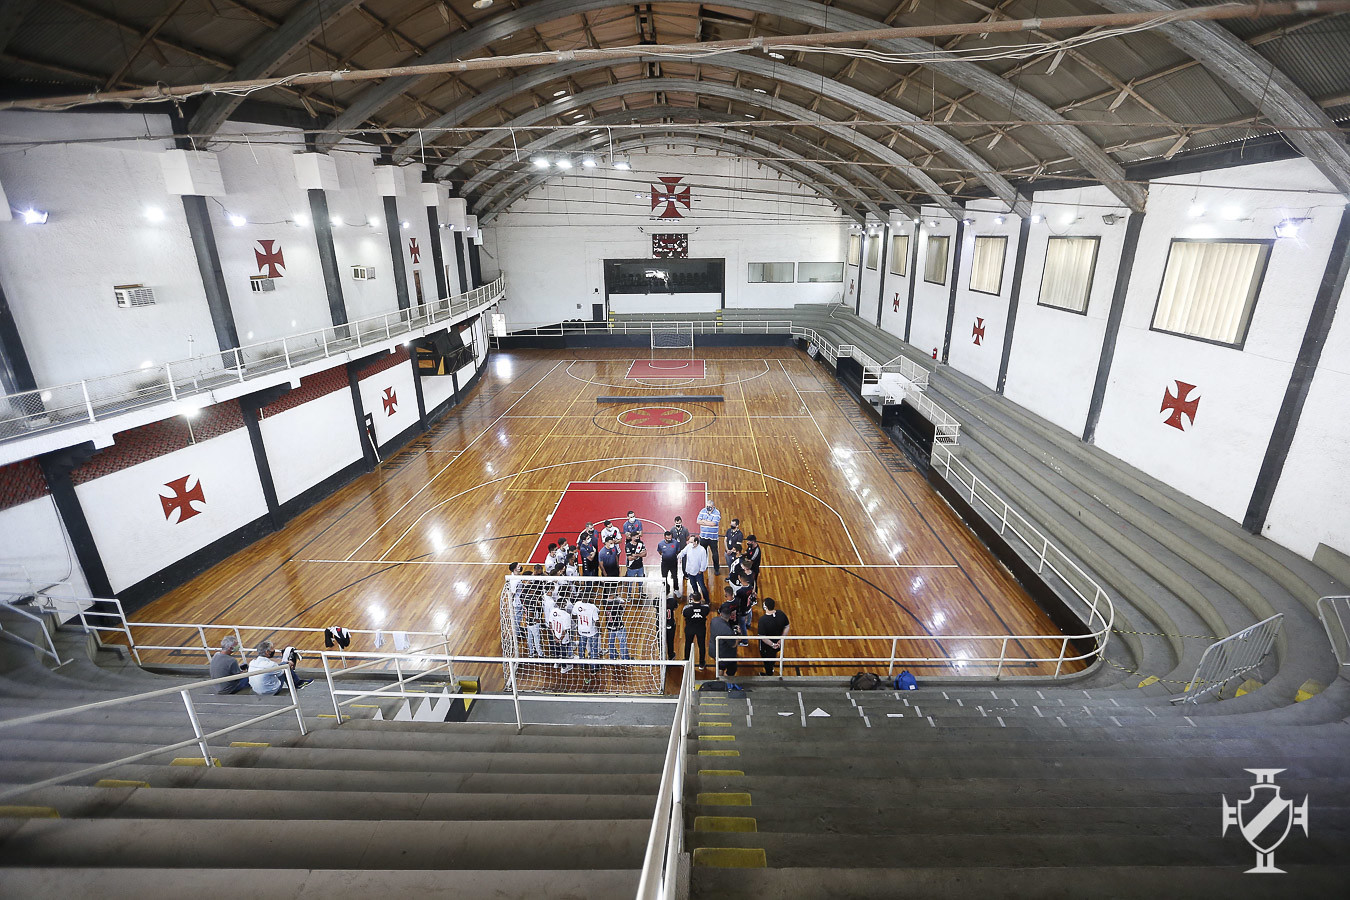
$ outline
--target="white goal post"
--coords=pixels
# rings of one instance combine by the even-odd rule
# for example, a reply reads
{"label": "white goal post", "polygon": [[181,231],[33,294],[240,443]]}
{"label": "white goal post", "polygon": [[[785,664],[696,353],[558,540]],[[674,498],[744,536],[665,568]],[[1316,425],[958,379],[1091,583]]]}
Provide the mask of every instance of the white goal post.
{"label": "white goal post", "polygon": [[[692,359],[694,346],[694,322],[652,322],[650,331],[652,358],[657,358],[657,351],[688,351],[688,355]],[[667,353],[667,357],[674,354]]]}
{"label": "white goal post", "polygon": [[[664,661],[662,593],[658,579],[507,575],[500,594],[502,656],[525,660],[514,664],[515,689],[522,692],[572,693],[663,693],[664,668],[625,661]],[[503,663],[503,676],[509,690],[512,682],[512,663]]]}

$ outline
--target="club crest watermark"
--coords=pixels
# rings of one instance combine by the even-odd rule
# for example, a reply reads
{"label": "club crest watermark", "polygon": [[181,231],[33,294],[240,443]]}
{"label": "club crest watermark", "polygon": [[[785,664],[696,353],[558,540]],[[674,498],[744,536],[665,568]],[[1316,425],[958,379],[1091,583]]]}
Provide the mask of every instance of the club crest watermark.
{"label": "club crest watermark", "polygon": [[1273,779],[1285,769],[1245,769],[1256,776],[1256,783],[1251,786],[1249,797],[1230,805],[1225,794],[1222,798],[1223,804],[1222,835],[1226,835],[1230,826],[1237,825],[1243,837],[1257,853],[1257,865],[1246,873],[1284,874],[1284,870],[1274,866],[1274,853],[1287,837],[1293,827],[1301,827],[1305,836],[1308,836],[1308,799],[1305,795],[1301,804],[1296,806],[1293,800],[1282,797],[1280,787]]}

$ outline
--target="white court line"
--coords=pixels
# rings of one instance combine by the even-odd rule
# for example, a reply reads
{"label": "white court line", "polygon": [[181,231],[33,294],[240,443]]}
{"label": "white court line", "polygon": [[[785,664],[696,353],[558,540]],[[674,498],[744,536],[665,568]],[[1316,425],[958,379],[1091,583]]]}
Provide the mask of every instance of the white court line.
{"label": "white court line", "polygon": [[[568,376],[580,381],[590,384],[617,388],[640,389],[630,384],[619,384],[580,377],[572,373],[571,369],[577,362],[607,362],[603,360],[576,360],[569,364],[565,371]],[[765,367],[764,371],[748,378],[711,384],[701,384],[700,387],[706,388],[736,384],[742,384],[768,374],[770,370],[768,359],[761,359]],[[660,387],[664,388],[670,385],[650,386],[654,388]],[[739,362],[756,360],[733,360]],[[696,379],[690,379],[691,382]]]}
{"label": "white court line", "polygon": [[625,464],[613,466],[603,469],[593,473],[590,480],[594,482],[598,480],[596,476],[608,472],[618,469],[630,467],[641,466],[652,468],[661,468],[670,470],[681,476],[686,484],[691,482],[689,476],[679,469],[674,467],[647,463],[640,463],[638,464]]}
{"label": "white court line", "polygon": [[456,453],[456,458],[452,459],[440,470],[434,475],[411,497],[383,522],[356,548],[349,554],[349,560],[384,527],[425,490],[456,461],[458,455],[464,453],[479,439],[493,428],[502,417],[519,403],[523,401],[529,392],[550,376],[563,361],[559,361],[515,401],[510,407],[495,419],[476,437]]}
{"label": "white court line", "polygon": [[463,490],[426,510],[398,537],[380,557],[380,561],[384,561],[390,551],[419,524],[422,518],[443,506],[475,490],[521,475],[567,466],[604,462],[638,462],[648,460],[658,460],[669,462],[699,463],[732,469],[753,474],[759,474],[764,478],[773,480],[806,494],[836,515],[854,551],[859,565],[865,565],[844,519],[835,508],[810,491],[776,476],[721,462],[681,457],[610,457],[561,462],[533,468],[498,477]]}

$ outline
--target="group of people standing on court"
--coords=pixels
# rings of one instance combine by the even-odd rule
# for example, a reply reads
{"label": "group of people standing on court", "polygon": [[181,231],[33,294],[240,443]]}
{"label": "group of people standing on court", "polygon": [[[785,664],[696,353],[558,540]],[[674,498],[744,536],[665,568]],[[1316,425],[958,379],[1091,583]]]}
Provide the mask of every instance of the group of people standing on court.
{"label": "group of people standing on court", "polygon": [[[707,668],[708,640],[719,674],[736,675],[738,646],[748,646],[758,594],[763,551],[754,533],[746,536],[735,517],[723,534],[721,512],[709,497],[695,519],[696,532],[690,532],[678,514],[656,545],[664,599],[665,650],[667,658],[675,658],[676,630],[681,618],[684,624],[683,652],[679,658],[687,659],[696,644],[701,668]],[[602,619],[609,636],[607,649],[611,659],[630,659],[621,608],[626,598],[606,590],[603,610],[589,602],[559,604],[561,590],[536,604],[521,595],[518,578],[526,573],[519,563],[511,563],[509,578],[516,579],[513,591],[518,638],[532,658],[601,659],[600,630]],[[645,578],[647,550],[642,520],[630,509],[620,527],[606,519],[599,531],[588,522],[572,547],[565,537],[548,545],[544,563],[535,565],[534,574],[565,577]],[[765,674],[772,674],[773,660],[781,654],[783,636],[789,631],[789,620],[772,598],[765,598],[758,625],[759,648]],[[707,571],[711,567],[714,578],[721,576],[723,550],[729,574],[719,596],[709,587]],[[550,647],[542,647],[545,628]],[[570,671],[572,663],[565,663],[562,672]]]}

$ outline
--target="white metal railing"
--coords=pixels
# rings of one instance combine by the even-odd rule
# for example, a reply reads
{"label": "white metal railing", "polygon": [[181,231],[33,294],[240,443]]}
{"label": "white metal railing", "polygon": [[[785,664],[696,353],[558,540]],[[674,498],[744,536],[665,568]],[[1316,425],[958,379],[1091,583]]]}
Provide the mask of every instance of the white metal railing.
{"label": "white metal railing", "polygon": [[677,883],[684,837],[683,796],[687,765],[687,747],[692,715],[692,699],[695,680],[692,657],[684,663],[682,680],[665,756],[659,789],[635,900],[674,900],[679,894]]}
{"label": "white metal railing", "polygon": [[[325,651],[320,654],[338,722],[342,722],[342,709],[363,699],[426,699],[425,691],[410,690],[407,686],[444,672],[446,682],[454,680],[455,664],[501,665],[507,673],[507,691],[496,693],[479,692],[472,695],[474,700],[512,700],[518,731],[527,723],[521,712],[521,702],[653,704],[674,704],[677,700],[660,694],[614,694],[523,692],[517,688],[516,667],[522,664],[539,663],[538,659],[514,657],[448,654],[442,645],[441,652],[418,651],[405,654],[384,654],[364,652],[344,653]],[[397,681],[374,688],[341,688],[337,680],[378,665],[397,673]],[[668,669],[685,666],[684,662],[653,659],[591,661],[587,659],[570,658],[562,661],[580,665],[592,664],[605,667],[659,667]],[[329,662],[338,656],[367,661],[335,671]],[[404,669],[414,669],[419,663],[424,667],[409,678]]]}
{"label": "white metal railing", "polygon": [[1318,614],[1330,641],[1339,666],[1350,667],[1350,629],[1346,625],[1350,620],[1350,596],[1326,596],[1318,599]]}
{"label": "white metal railing", "polygon": [[[881,635],[785,635],[772,639],[783,643],[777,656],[740,655],[726,658],[758,667],[766,663],[777,667],[779,676],[789,667],[853,664],[887,666],[887,674],[893,674],[897,666],[926,669],[932,675],[1002,680],[1006,670],[1021,670],[1025,674],[1042,674],[1031,670],[1055,665],[1051,677],[1060,676],[1066,663],[1091,661],[1101,654],[1105,641],[1099,632],[1091,631],[1074,635],[1054,634],[972,635],[959,634]],[[808,650],[790,653],[792,645],[826,641],[844,645],[881,644],[889,647],[886,653],[812,652]],[[756,636],[731,635],[718,638],[717,643],[731,642],[734,653],[736,643],[742,640],[759,641]],[[1093,642],[1093,648],[1086,652],[1069,652],[1074,642]],[[1036,653],[1036,647],[1046,647],[1050,652]],[[929,649],[916,651],[915,646]]]}
{"label": "white metal railing", "polygon": [[[161,651],[175,653],[202,654],[208,662],[223,638],[233,636],[241,648],[251,647],[263,638],[272,639],[276,635],[285,635],[306,657],[315,654],[321,648],[304,643],[306,638],[321,638],[326,629],[311,627],[182,622],[143,622],[129,621],[119,600],[115,598],[73,598],[39,594],[51,610],[78,620],[86,632],[93,634],[102,641],[103,634],[120,634],[139,665],[143,664],[142,653],[148,651]],[[369,638],[373,643],[377,637],[392,641],[395,634],[406,635],[410,643],[427,639],[444,639],[441,632],[356,629],[346,629],[354,637]],[[156,630],[160,633],[188,633],[196,639],[190,643],[144,643],[137,640],[135,630]],[[344,651],[335,652],[336,657],[350,656],[356,658],[358,653]],[[94,604],[106,607],[100,610]]]}
{"label": "white metal railing", "polygon": [[1197,703],[1204,696],[1221,691],[1228,682],[1243,675],[1259,666],[1272,647],[1281,627],[1283,613],[1278,614],[1220,640],[1206,648],[1194,675],[1181,695],[1171,698],[1171,702]]}
{"label": "white metal railing", "polygon": [[1035,557],[1037,574],[1043,574],[1048,568],[1083,605],[1079,612],[1090,632],[1082,636],[1096,640],[1098,655],[1105,650],[1114,621],[1114,607],[1106,591],[1085,571],[1027,519],[1009,504],[984,482],[957,456],[950,445],[935,442],[932,449],[932,461],[935,469],[975,505],[983,506],[997,519],[999,534],[1006,538],[1011,534]]}
{"label": "white metal railing", "polygon": [[613,322],[594,322],[580,321],[526,326],[511,330],[505,337],[581,335],[650,335],[653,325],[671,325],[690,326],[694,334],[789,334],[794,329],[790,320],[750,320],[680,319],[676,320],[658,319],[626,319]]}
{"label": "white metal railing", "polygon": [[28,647],[52,659],[59,666],[64,664],[56,648],[46,622],[41,616],[12,603],[8,603],[4,606],[11,612],[19,616],[32,621],[37,626],[45,640],[46,647],[41,645],[5,628],[0,622],[0,634],[11,641]]}
{"label": "white metal railing", "polygon": [[495,281],[469,292],[416,307],[360,319],[344,324],[254,343],[131,371],[6,395],[0,399],[0,442],[64,427],[92,422],[148,405],[186,401],[215,389],[286,370],[301,364],[345,354],[374,342],[384,341],[474,312],[499,301],[505,289],[502,276]]}
{"label": "white metal railing", "polygon": [[307,733],[296,689],[295,678],[289,666],[282,665],[275,671],[286,679],[291,703],[237,723],[209,732],[204,731],[191,694],[192,690],[239,680],[247,674],[196,681],[186,684],[8,720],[0,720],[0,730],[16,728],[94,710],[121,706],[177,693],[181,696],[193,734],[190,738],[25,785],[13,786],[0,792],[0,801],[48,786],[88,777],[195,744],[198,748],[206,765],[214,765],[209,744],[212,740],[288,712],[295,712],[301,736]]}

